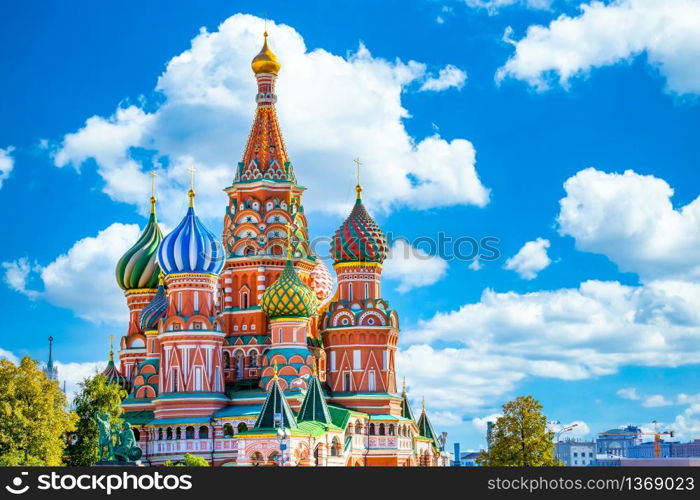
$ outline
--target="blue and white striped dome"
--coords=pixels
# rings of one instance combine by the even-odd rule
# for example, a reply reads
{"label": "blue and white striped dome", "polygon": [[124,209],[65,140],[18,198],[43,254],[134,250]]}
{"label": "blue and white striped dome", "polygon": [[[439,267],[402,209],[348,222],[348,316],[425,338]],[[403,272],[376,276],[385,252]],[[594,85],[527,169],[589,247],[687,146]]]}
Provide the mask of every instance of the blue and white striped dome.
{"label": "blue and white striped dome", "polygon": [[[192,200],[186,215],[177,227],[163,239],[158,249],[158,260],[160,267],[165,274],[186,273],[196,273],[219,274],[223,268],[224,260],[224,251],[223,246],[219,239],[204,226],[195,213]],[[193,192],[189,198],[193,199]]]}

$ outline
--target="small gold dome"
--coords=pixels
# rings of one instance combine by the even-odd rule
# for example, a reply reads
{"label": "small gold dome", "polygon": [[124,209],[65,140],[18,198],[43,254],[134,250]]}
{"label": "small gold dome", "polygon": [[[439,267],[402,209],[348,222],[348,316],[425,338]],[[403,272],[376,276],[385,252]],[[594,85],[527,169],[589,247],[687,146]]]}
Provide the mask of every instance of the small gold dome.
{"label": "small gold dome", "polygon": [[281,66],[277,59],[275,54],[271,51],[267,43],[267,31],[264,34],[264,45],[259,53],[252,61],[251,65],[252,69],[255,74],[266,73],[278,74]]}

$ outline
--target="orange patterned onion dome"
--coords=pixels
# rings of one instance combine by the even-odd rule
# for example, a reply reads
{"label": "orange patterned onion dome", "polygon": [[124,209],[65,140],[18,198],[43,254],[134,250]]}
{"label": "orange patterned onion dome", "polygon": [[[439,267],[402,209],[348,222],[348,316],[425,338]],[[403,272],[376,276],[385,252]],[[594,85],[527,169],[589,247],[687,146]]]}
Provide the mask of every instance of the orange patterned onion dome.
{"label": "orange patterned onion dome", "polygon": [[358,197],[351,213],[335,233],[331,248],[331,255],[336,263],[347,262],[365,262],[382,263],[387,256],[388,246],[386,238],[381,229],[372,218],[364,206],[358,190]]}
{"label": "orange patterned onion dome", "polygon": [[310,275],[311,280],[310,287],[314,290],[319,301],[322,302],[329,298],[332,294],[333,290],[333,278],[328,268],[325,264],[322,259],[318,258],[316,264]]}
{"label": "orange patterned onion dome", "polygon": [[286,317],[302,317],[307,318],[316,313],[318,301],[315,291],[304,283],[297,274],[289,258],[280,276],[263,294],[261,302],[261,308],[266,315],[271,318]]}
{"label": "orange patterned onion dome", "polygon": [[264,44],[260,52],[253,59],[251,63],[252,70],[256,74],[265,73],[278,74],[281,67],[281,65],[277,59],[276,55],[270,49],[267,42],[267,31],[264,34]]}
{"label": "orange patterned onion dome", "polygon": [[116,266],[116,277],[118,285],[124,290],[144,288],[156,288],[160,271],[157,260],[157,250],[163,236],[157,221],[155,210],[155,199],[151,199],[151,213],[147,224],[136,243],[121,257]]}

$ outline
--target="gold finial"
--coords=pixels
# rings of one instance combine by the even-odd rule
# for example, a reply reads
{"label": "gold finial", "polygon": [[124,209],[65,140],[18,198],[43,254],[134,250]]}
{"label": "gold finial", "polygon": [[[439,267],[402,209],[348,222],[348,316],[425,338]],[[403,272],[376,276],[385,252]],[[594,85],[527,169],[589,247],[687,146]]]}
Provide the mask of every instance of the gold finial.
{"label": "gold finial", "polygon": [[113,343],[114,335],[109,335],[110,341],[109,360],[111,362],[115,361],[114,360],[113,351]]}
{"label": "gold finial", "polygon": [[158,285],[159,287],[164,286],[164,274],[161,269],[158,275]]}
{"label": "gold finial", "polygon": [[155,205],[157,200],[155,194],[156,180],[157,174],[155,169],[150,172],[151,178],[151,196],[150,200],[151,208],[151,214],[155,213]]}
{"label": "gold finial", "polygon": [[285,226],[287,234],[287,246],[286,250],[287,250],[286,258],[287,260],[291,260],[292,256],[292,231],[294,226],[290,223],[287,223]]}
{"label": "gold finial", "polygon": [[425,402],[425,398],[423,395],[422,400],[422,412],[425,413],[426,409]]}
{"label": "gold finial", "polygon": [[274,361],[273,366],[273,380],[278,380],[278,370],[277,361]]}
{"label": "gold finial", "polygon": [[260,51],[251,62],[251,66],[255,74],[265,73],[277,75],[281,67],[281,66],[275,55],[269,47],[267,41],[268,36],[267,27],[267,17],[265,21],[264,41],[262,49]]}
{"label": "gold finial", "polygon": [[190,188],[188,192],[189,202],[189,206],[192,207],[194,206],[194,199],[195,195],[194,184],[194,174],[196,170],[193,166],[189,166],[188,170],[190,177]]}
{"label": "gold finial", "polygon": [[360,169],[362,165],[362,163],[359,157],[358,157],[353,160],[355,162],[356,166],[356,174],[357,182],[356,186],[357,200],[361,200],[362,185],[361,187],[360,176]]}

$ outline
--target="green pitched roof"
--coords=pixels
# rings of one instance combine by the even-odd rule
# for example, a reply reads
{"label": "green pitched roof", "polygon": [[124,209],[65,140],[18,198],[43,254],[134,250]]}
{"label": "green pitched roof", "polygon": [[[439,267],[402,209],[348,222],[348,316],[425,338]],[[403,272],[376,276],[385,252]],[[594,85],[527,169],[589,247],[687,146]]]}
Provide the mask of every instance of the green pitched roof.
{"label": "green pitched roof", "polygon": [[[255,424],[255,428],[273,428],[278,427],[297,428],[297,423],[293,413],[276,378],[274,378],[272,382],[271,388],[266,400],[262,407]],[[276,413],[281,416],[281,421],[276,426],[275,417]]]}
{"label": "green pitched roof", "polygon": [[419,433],[422,436],[431,439],[435,442],[437,442],[437,436],[430,422],[424,407],[422,412],[417,425],[418,425]]}
{"label": "green pitched roof", "polygon": [[312,421],[320,422],[328,425],[332,424],[332,420],[318,377],[312,376],[309,381],[309,386],[297,418],[297,422]]}
{"label": "green pitched roof", "polygon": [[411,420],[415,421],[410,405],[407,395],[404,381],[404,386],[402,392],[402,416]]}

